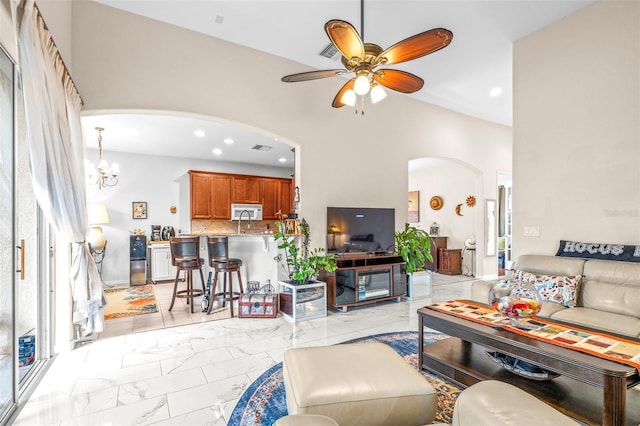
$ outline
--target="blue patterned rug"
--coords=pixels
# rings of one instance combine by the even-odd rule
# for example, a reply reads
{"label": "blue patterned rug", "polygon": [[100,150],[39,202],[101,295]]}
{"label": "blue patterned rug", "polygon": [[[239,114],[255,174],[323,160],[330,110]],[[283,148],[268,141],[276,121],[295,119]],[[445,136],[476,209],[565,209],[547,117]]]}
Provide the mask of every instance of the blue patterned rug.
{"label": "blue patterned rug", "polygon": [[[278,419],[287,415],[287,411],[282,371],[282,363],[278,363],[264,373],[246,389],[233,411],[227,426],[270,426]],[[417,367],[418,363],[417,345],[418,333],[410,331],[379,334],[353,340],[343,343],[369,342],[378,341],[388,345],[405,358],[408,363]],[[423,371],[422,373],[438,392],[438,410],[436,416],[436,421],[450,423],[453,408],[456,398],[461,390],[457,387],[439,376]],[[449,337],[441,333],[433,332],[424,334],[426,344]]]}

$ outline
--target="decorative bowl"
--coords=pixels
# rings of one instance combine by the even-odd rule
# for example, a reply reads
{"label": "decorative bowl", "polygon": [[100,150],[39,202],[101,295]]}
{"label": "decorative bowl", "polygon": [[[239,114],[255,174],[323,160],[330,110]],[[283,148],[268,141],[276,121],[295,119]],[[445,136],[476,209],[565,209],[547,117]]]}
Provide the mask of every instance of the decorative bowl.
{"label": "decorative bowl", "polygon": [[542,298],[533,284],[528,282],[520,281],[501,281],[492,287],[489,293],[489,302],[493,308],[504,316],[509,319],[511,325],[518,326],[518,320],[522,318],[528,318],[540,312],[542,305]]}

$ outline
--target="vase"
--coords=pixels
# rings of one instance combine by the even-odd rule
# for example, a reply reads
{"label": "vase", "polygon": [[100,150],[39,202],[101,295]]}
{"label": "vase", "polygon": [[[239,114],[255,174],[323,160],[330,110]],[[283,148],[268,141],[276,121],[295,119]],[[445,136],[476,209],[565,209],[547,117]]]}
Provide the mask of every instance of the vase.
{"label": "vase", "polygon": [[542,304],[542,299],[536,288],[532,283],[521,281],[502,281],[493,286],[489,293],[489,302],[493,308],[507,318],[508,318],[510,325],[518,326],[520,318],[527,318],[537,314],[541,310]]}

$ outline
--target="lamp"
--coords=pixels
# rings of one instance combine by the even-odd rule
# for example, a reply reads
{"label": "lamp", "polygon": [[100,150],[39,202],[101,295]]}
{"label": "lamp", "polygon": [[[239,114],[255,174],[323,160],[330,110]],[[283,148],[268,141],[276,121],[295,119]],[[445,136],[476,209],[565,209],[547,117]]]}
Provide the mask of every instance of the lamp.
{"label": "lamp", "polygon": [[370,97],[372,104],[375,104],[382,100],[388,95],[380,84],[374,82],[370,82],[367,76],[361,75],[354,81],[353,89],[349,89],[345,91],[340,100],[344,104],[350,106],[355,106],[358,97],[370,93]]}
{"label": "lamp", "polygon": [[376,83],[373,83],[371,87],[371,91],[370,95],[372,103],[374,104],[380,101],[386,97],[387,95],[382,86]]}
{"label": "lamp", "polygon": [[335,225],[331,225],[329,228],[328,233],[333,236],[332,243],[332,247],[329,249],[333,250],[336,250],[335,242],[336,234],[340,234],[341,232],[341,230]]}
{"label": "lamp", "polygon": [[97,170],[93,163],[87,162],[86,166],[88,170],[87,174],[90,181],[100,189],[106,186],[115,186],[118,182],[117,176],[120,171],[118,163],[113,163],[110,167],[107,161],[102,158],[102,132],[105,128],[97,127],[95,128],[98,132],[98,151],[99,149],[98,166]]}
{"label": "lamp", "polygon": [[354,84],[354,90],[356,94],[361,96],[367,94],[371,88],[371,84],[367,76],[368,72],[363,74],[359,74],[357,78],[355,79]]}
{"label": "lamp", "polygon": [[346,90],[341,99],[341,102],[349,106],[355,106],[356,100],[356,93],[351,89],[347,90],[347,92]]}
{"label": "lamp", "polygon": [[87,242],[92,253],[98,251],[104,250],[106,245],[106,240],[102,232],[102,229],[100,225],[109,223],[109,218],[104,204],[91,203],[88,207],[88,212],[89,232],[87,238]]}

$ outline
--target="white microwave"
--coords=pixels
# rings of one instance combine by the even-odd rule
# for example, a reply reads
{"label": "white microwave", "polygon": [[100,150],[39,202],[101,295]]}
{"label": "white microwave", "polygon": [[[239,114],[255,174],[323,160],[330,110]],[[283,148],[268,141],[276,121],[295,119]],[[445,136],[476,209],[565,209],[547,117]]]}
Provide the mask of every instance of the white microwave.
{"label": "white microwave", "polygon": [[231,219],[234,220],[246,219],[257,220],[262,220],[262,204],[231,204]]}

